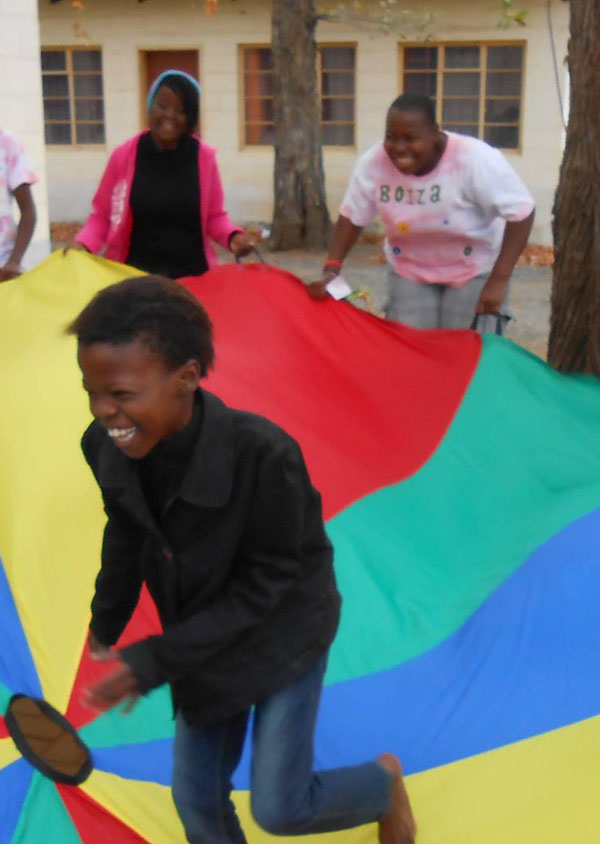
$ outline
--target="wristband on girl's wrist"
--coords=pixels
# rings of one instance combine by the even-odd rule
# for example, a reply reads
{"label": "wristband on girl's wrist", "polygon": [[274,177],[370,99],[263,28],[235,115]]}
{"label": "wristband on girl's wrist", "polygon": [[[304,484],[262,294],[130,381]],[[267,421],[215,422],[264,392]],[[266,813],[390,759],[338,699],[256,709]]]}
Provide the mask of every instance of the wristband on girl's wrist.
{"label": "wristband on girl's wrist", "polygon": [[327,260],[323,266],[323,271],[331,270],[339,273],[343,265],[341,261],[331,260]]}

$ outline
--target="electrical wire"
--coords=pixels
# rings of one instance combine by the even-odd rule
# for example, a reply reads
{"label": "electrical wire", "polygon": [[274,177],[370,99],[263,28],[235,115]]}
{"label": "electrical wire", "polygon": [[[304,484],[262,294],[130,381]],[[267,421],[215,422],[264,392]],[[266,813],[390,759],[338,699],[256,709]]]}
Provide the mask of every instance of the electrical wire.
{"label": "electrical wire", "polygon": [[563,96],[561,91],[557,55],[552,18],[551,5],[552,0],[546,0],[546,8],[548,28],[552,55],[556,88],[560,110],[561,121],[566,132],[567,126],[565,119]]}

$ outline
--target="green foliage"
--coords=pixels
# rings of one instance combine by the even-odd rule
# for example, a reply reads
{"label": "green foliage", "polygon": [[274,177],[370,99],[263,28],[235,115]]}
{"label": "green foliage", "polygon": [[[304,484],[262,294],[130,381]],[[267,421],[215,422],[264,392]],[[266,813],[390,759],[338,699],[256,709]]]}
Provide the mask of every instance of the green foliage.
{"label": "green foliage", "polygon": [[430,30],[435,18],[433,14],[417,7],[413,8],[408,7],[400,0],[378,0],[371,2],[364,0],[321,0],[318,12],[318,19],[329,21],[346,21],[360,28],[377,30],[386,34],[393,33],[406,40],[425,40],[431,36]]}
{"label": "green foliage", "polygon": [[511,25],[515,24],[519,26],[525,26],[526,22],[527,10],[515,10],[513,0],[501,0],[502,14],[497,26],[502,29],[508,29]]}
{"label": "green foliage", "polygon": [[[394,34],[406,40],[428,40],[432,35],[431,31],[435,20],[434,15],[415,2],[412,8],[403,0],[321,0],[319,6],[318,19],[330,21],[346,21],[361,28],[377,30],[386,34]],[[513,0],[500,0],[501,8],[501,16],[497,24],[500,29],[507,29],[513,25],[526,26],[527,10],[515,9]]]}

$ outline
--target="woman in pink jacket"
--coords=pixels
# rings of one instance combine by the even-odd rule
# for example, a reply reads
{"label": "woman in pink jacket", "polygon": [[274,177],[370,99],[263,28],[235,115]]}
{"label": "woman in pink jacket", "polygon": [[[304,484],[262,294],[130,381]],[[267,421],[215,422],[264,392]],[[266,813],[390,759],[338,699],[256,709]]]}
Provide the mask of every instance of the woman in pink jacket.
{"label": "woman in pink jacket", "polygon": [[148,97],[149,128],[115,148],[111,155],[92,203],[92,213],[75,239],[75,245],[146,271],[175,278],[201,274],[217,262],[211,240],[230,250],[237,256],[247,255],[254,244],[249,234],[233,224],[224,208],[224,197],[214,149],[207,145],[194,134],[198,118],[200,87],[194,78],[180,71],[167,70],[157,78],[150,89]]}

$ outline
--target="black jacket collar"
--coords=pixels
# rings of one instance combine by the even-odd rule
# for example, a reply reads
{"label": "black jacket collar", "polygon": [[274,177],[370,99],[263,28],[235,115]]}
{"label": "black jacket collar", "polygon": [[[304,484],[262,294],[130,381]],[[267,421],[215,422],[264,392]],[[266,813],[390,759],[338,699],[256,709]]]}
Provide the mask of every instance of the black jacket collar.
{"label": "black jacket collar", "polygon": [[203,416],[200,434],[195,446],[191,463],[183,481],[179,497],[197,506],[221,508],[230,498],[233,484],[234,454],[234,436],[231,412],[222,401],[212,394],[202,390],[201,395],[203,403]]}
{"label": "black jacket collar", "polygon": [[[192,457],[177,497],[199,507],[222,507],[229,499],[232,491],[234,454],[233,427],[229,409],[213,394],[199,389],[203,410],[200,433],[193,450]],[[128,508],[153,521],[148,508],[143,506],[140,514],[140,505],[144,504],[139,479],[134,460],[130,459],[111,442],[106,433],[102,431],[104,438],[98,460],[98,482],[102,488],[113,490]]]}

